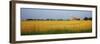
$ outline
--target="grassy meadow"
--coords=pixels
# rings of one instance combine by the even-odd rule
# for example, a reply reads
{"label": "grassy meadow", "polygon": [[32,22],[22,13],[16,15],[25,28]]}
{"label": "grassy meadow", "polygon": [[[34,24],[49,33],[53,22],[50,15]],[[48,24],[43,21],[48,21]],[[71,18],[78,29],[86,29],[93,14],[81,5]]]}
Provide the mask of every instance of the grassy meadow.
{"label": "grassy meadow", "polygon": [[24,20],[26,21],[21,21],[21,35],[33,35],[46,34],[56,34],[69,33],[83,33],[92,32],[92,21],[90,20],[78,20],[64,21],[33,21],[35,20],[30,21]]}

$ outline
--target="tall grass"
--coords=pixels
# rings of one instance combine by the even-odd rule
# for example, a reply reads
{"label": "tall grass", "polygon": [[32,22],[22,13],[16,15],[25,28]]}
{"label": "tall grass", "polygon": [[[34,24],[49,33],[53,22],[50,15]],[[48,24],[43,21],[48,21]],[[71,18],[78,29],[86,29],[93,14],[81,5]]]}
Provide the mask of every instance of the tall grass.
{"label": "tall grass", "polygon": [[56,34],[69,33],[83,33],[92,32],[92,21],[88,20],[87,21],[83,20],[81,21],[21,21],[21,35],[33,35],[46,34]]}

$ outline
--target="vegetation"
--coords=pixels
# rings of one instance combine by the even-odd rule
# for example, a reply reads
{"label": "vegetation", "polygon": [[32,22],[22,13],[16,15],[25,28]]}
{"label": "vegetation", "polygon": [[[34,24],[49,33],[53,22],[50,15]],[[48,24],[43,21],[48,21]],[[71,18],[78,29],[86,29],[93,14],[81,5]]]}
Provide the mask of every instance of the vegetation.
{"label": "vegetation", "polygon": [[85,17],[84,20],[92,20],[92,17],[87,18],[89,17]]}
{"label": "vegetation", "polygon": [[64,21],[65,20],[61,21],[56,21],[58,20],[52,21],[54,20],[50,21],[45,21],[39,20],[37,21],[33,20],[29,20],[31,21],[23,20],[25,21],[21,21],[21,35],[32,35],[45,34],[55,34],[68,33],[81,33],[92,32],[92,21],[90,20],[78,20]]}
{"label": "vegetation", "polygon": [[[28,21],[69,21],[71,19],[25,19]],[[86,17],[82,19],[78,18],[74,18],[71,20],[92,20],[92,17]]]}

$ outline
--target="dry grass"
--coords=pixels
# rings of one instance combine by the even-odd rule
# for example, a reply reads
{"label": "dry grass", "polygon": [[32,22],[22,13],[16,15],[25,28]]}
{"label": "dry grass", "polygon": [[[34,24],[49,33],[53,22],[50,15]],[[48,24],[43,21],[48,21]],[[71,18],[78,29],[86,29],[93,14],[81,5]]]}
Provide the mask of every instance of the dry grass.
{"label": "dry grass", "polygon": [[[80,32],[81,33],[81,32],[91,32],[92,31],[92,22],[90,20],[87,20],[87,21],[83,20],[82,21],[76,21],[75,19],[74,21],[23,21],[21,22],[21,32],[22,32],[22,35],[26,35],[29,34],[30,35],[30,34],[42,34],[43,33],[43,34],[46,34],[47,33],[47,34],[50,33],[50,34],[52,33],[53,34],[53,31],[55,33],[57,32],[57,33],[72,33],[75,32],[75,33]],[[39,32],[41,32],[39,33]],[[31,33],[29,34],[29,33]]]}

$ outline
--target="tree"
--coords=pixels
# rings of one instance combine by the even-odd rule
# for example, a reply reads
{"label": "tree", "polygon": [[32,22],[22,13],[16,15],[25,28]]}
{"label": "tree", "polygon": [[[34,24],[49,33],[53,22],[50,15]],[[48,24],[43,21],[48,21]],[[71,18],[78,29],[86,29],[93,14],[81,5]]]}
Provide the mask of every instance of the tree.
{"label": "tree", "polygon": [[92,20],[92,17],[90,17],[87,19]]}
{"label": "tree", "polygon": [[87,16],[86,18],[85,16],[84,20],[88,20]]}
{"label": "tree", "polygon": [[25,20],[31,21],[34,19],[27,19]]}

